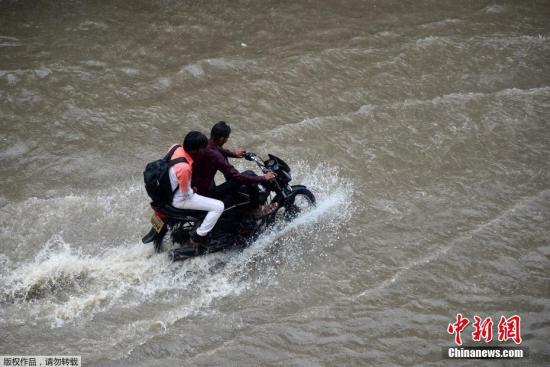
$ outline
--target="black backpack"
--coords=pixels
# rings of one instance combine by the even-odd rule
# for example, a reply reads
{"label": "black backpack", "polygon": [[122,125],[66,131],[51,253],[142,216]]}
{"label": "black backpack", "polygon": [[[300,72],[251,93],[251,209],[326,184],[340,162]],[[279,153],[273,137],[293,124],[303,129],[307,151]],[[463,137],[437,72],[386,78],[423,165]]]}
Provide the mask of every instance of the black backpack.
{"label": "black backpack", "polygon": [[144,181],[146,190],[153,202],[162,205],[171,204],[173,196],[178,188],[178,187],[172,192],[169,174],[169,169],[174,165],[180,163],[188,163],[186,159],[182,157],[171,160],[171,158],[177,148],[181,147],[180,145],[176,145],[161,159],[148,163],[143,173],[144,175]]}

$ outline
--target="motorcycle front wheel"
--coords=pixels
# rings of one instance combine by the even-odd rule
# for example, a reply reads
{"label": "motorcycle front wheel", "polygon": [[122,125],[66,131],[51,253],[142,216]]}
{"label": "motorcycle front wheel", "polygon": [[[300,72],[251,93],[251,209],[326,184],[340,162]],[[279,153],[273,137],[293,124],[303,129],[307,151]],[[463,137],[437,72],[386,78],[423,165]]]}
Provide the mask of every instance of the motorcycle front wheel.
{"label": "motorcycle front wheel", "polygon": [[283,218],[286,222],[291,221],[301,214],[315,207],[316,201],[314,194],[310,190],[305,187],[300,185],[301,186],[293,186],[292,191],[285,199],[281,197],[277,196],[273,199],[279,206],[274,214],[274,219]]}

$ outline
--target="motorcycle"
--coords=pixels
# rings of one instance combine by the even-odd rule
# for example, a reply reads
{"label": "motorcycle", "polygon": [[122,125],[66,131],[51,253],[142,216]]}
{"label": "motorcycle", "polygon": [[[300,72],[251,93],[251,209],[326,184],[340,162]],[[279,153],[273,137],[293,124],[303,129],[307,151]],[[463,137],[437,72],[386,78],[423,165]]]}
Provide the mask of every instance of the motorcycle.
{"label": "motorcycle", "polygon": [[256,239],[260,234],[280,221],[291,221],[302,212],[316,205],[316,199],[312,192],[304,185],[289,185],[292,179],[290,167],[281,159],[269,153],[267,160],[263,160],[254,153],[246,151],[243,156],[247,160],[255,162],[264,174],[271,171],[276,174],[274,179],[258,185],[259,201],[262,206],[272,209],[266,214],[257,219],[250,204],[250,196],[247,186],[242,186],[230,195],[223,198],[225,209],[209,236],[207,244],[203,246],[193,246],[190,241],[191,232],[198,227],[206,215],[205,211],[178,209],[170,205],[158,205],[152,201],[151,206],[154,212],[150,220],[152,227],[148,234],[141,239],[144,244],[153,243],[155,252],[161,252],[165,236],[170,232],[173,247],[168,254],[172,261],[180,261],[192,257],[214,252],[245,247]]}

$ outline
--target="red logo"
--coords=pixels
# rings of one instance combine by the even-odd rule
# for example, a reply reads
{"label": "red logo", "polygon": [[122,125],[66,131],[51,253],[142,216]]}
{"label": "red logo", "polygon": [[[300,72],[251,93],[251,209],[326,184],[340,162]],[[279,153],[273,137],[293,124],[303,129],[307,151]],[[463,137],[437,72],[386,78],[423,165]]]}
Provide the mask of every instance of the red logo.
{"label": "red logo", "polygon": [[[521,317],[517,315],[514,315],[508,318],[501,316],[498,325],[498,340],[502,342],[513,340],[515,344],[520,344],[522,342],[521,331]],[[479,342],[483,339],[485,343],[490,343],[493,339],[493,321],[491,317],[487,317],[483,319],[475,314],[473,325],[474,331],[471,333],[473,341]],[[447,332],[452,335],[454,334],[454,338],[455,344],[459,346],[462,345],[462,340],[461,333],[471,321],[467,318],[463,317],[461,313],[457,313],[455,322],[448,325]]]}
{"label": "red logo", "polygon": [[452,323],[448,325],[448,330],[447,330],[449,334],[455,334],[455,343],[458,345],[462,345],[461,333],[463,330],[470,322],[467,318],[463,318],[461,313],[457,313],[457,320],[453,325]]}
{"label": "red logo", "polygon": [[519,315],[514,315],[507,319],[503,316],[501,316],[498,326],[498,341],[506,341],[512,339],[514,343],[519,344],[522,342],[521,333],[521,319]]}
{"label": "red logo", "polygon": [[483,338],[487,344],[493,340],[493,322],[490,316],[481,321],[481,318],[478,316],[474,316],[475,321],[473,325],[475,330],[472,334],[472,341],[479,341]]}

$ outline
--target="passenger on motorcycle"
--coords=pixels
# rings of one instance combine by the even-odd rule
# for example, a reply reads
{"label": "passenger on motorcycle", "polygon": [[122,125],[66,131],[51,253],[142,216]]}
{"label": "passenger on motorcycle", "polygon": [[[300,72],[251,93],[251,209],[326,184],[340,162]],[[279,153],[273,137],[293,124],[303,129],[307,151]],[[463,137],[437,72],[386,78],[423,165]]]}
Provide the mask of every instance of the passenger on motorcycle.
{"label": "passenger on motorcycle", "polygon": [[171,158],[172,159],[183,157],[187,160],[187,163],[178,163],[170,168],[169,173],[172,191],[177,190],[173,197],[172,206],[181,209],[191,209],[205,211],[209,211],[201,224],[191,236],[191,241],[195,246],[206,243],[207,235],[213,228],[224,210],[224,205],[222,201],[206,197],[196,193],[191,187],[191,182],[192,178],[195,174],[194,161],[207,147],[208,141],[205,135],[196,131],[191,131],[186,135],[182,147],[177,148]]}
{"label": "passenger on motorcycle", "polygon": [[[220,121],[212,127],[208,146],[200,156],[195,161],[193,171],[193,186],[196,187],[198,194],[220,199],[232,194],[242,185],[247,185],[250,198],[251,207],[255,209],[258,216],[260,214],[258,184],[266,182],[274,178],[276,174],[269,172],[262,176],[257,176],[251,171],[240,172],[232,165],[228,162],[228,157],[235,158],[242,158],[245,151],[242,149],[238,149],[231,151],[223,148],[223,145],[228,141],[231,131],[230,127],[225,121]],[[226,182],[220,185],[216,186],[214,180],[214,176],[218,170],[225,176]]]}

